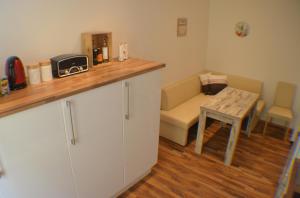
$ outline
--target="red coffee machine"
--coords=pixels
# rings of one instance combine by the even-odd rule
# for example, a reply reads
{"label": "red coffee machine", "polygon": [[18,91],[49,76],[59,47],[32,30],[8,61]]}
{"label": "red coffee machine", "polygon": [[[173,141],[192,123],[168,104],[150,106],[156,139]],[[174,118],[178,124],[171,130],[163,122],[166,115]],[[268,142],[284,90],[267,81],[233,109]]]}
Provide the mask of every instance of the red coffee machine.
{"label": "red coffee machine", "polygon": [[14,56],[7,58],[6,66],[5,71],[6,69],[6,74],[8,79],[10,90],[16,90],[25,88],[27,86],[25,74],[23,65],[21,61],[18,57]]}

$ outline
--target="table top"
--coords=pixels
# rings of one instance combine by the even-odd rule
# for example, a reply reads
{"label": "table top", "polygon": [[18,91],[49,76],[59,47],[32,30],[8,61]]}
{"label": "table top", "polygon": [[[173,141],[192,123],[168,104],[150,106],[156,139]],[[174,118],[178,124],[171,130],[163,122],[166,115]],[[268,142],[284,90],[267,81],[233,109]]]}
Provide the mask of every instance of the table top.
{"label": "table top", "polygon": [[8,96],[0,97],[0,117],[1,117],[20,111],[39,105],[47,103],[56,100],[85,91],[102,86],[138,75],[165,67],[165,64],[152,61],[148,61],[139,59],[130,59],[123,62],[114,61],[110,64],[106,66],[99,66],[91,68],[88,72],[78,74],[63,78],[55,79],[49,82],[42,83],[38,85],[29,85],[24,89],[13,91]]}
{"label": "table top", "polygon": [[201,108],[202,109],[209,111],[226,115],[235,119],[243,119],[249,112],[256,103],[259,97],[259,95],[258,94],[242,90],[230,87],[227,87],[224,89],[216,95],[210,98],[212,99],[208,102],[202,105]]}

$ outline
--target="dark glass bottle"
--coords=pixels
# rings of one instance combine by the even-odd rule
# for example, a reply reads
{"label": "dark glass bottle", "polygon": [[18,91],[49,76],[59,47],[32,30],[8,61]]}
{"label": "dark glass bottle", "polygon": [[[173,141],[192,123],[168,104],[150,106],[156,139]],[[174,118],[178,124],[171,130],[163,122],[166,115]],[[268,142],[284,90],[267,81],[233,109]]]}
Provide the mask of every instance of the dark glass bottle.
{"label": "dark glass bottle", "polygon": [[98,63],[97,57],[99,52],[99,49],[98,48],[94,48],[93,51],[93,65],[97,65]]}

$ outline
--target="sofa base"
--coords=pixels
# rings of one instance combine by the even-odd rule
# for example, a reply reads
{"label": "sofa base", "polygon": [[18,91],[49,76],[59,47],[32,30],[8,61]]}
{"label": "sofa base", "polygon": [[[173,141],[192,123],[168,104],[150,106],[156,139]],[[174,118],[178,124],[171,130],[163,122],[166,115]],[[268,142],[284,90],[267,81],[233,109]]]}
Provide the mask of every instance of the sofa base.
{"label": "sofa base", "polygon": [[184,129],[173,125],[161,120],[160,123],[160,136],[161,136],[178,144],[182,146],[184,146],[187,144],[188,134],[188,129]]}
{"label": "sofa base", "polygon": [[[161,120],[160,123],[160,136],[165,138],[182,146],[186,146],[188,139],[188,135],[189,131],[190,130],[181,128],[169,123]],[[255,115],[253,118],[252,124],[250,130],[252,131],[256,126],[259,120],[259,116]]]}

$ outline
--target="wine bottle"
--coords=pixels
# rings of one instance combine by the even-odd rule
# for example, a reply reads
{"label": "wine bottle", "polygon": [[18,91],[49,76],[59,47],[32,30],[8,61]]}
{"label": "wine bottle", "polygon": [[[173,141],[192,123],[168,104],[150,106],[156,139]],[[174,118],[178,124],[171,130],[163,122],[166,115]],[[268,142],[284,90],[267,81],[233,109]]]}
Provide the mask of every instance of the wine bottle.
{"label": "wine bottle", "polygon": [[104,39],[102,50],[103,58],[103,62],[105,63],[109,62],[108,46],[106,39]]}

